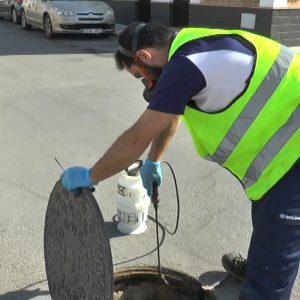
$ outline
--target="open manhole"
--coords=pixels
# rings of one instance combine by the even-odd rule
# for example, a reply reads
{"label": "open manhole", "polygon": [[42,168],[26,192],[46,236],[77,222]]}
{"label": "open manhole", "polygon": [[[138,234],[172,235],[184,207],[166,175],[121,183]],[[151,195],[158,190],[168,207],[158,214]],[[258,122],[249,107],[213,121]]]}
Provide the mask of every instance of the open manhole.
{"label": "open manhole", "polygon": [[118,270],[114,274],[109,240],[105,232],[104,220],[99,207],[90,189],[81,189],[79,196],[65,190],[59,181],[55,186],[50,196],[45,219],[44,238],[44,246],[45,264],[49,290],[52,300],[79,300],[83,299],[94,300],[201,300],[214,298],[206,298],[200,282],[186,274],[169,269],[163,268],[162,272],[167,282],[166,284],[158,273],[157,267],[135,267]]}
{"label": "open manhole", "polygon": [[186,274],[169,269],[163,268],[163,273],[167,283],[165,283],[159,275],[156,267],[145,266],[143,267],[133,267],[119,270],[114,273],[114,289],[113,300],[202,300],[206,299],[200,283],[195,279]]}

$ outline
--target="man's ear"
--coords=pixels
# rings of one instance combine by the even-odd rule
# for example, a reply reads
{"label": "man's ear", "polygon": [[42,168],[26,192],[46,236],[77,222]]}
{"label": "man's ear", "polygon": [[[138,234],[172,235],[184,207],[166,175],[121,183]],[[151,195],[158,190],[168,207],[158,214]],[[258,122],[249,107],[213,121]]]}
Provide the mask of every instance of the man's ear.
{"label": "man's ear", "polygon": [[146,63],[150,61],[151,61],[152,57],[152,54],[148,51],[143,49],[136,51],[136,59],[144,63]]}

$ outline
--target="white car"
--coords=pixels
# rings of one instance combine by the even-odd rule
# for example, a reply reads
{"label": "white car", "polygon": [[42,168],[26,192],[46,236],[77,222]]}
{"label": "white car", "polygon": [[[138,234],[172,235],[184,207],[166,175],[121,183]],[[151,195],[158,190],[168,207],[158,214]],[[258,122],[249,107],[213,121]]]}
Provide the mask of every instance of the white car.
{"label": "white car", "polygon": [[27,30],[34,26],[43,29],[47,37],[51,38],[58,33],[68,33],[91,34],[113,33],[115,30],[115,16],[111,7],[107,4],[99,0],[48,0],[24,0],[22,6],[21,19],[22,27]]}

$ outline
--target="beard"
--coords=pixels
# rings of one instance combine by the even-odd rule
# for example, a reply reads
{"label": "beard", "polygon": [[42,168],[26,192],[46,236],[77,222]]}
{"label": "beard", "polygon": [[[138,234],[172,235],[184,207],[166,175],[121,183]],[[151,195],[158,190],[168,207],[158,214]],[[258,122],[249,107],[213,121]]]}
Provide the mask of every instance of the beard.
{"label": "beard", "polygon": [[161,74],[163,69],[162,67],[154,66],[150,66],[146,64],[142,63],[141,64],[140,66],[149,74],[152,79],[152,80],[157,81],[157,80]]}

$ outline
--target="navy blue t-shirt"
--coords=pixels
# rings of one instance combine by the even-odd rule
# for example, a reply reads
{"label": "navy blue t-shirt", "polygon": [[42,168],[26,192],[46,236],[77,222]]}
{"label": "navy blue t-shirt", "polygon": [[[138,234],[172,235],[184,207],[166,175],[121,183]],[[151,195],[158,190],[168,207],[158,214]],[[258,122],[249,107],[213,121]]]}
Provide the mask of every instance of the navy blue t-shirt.
{"label": "navy blue t-shirt", "polygon": [[167,113],[183,115],[187,104],[191,101],[195,102],[199,109],[210,112],[215,112],[221,110],[229,105],[246,88],[252,73],[255,60],[255,51],[239,39],[232,36],[218,36],[194,40],[180,47],[165,66],[155,86],[152,91],[152,98],[147,108]]}

